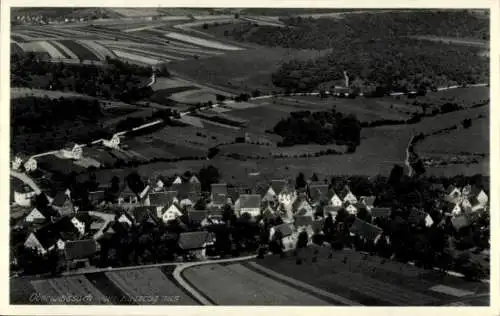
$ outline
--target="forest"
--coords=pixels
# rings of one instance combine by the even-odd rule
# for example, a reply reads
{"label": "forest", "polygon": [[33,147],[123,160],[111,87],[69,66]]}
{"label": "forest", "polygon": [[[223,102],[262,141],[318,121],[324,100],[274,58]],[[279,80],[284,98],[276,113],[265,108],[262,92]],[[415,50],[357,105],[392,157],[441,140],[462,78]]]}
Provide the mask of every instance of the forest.
{"label": "forest", "polygon": [[11,104],[11,147],[14,152],[18,152],[22,151],[30,153],[37,153],[42,152],[56,148],[62,148],[67,142],[78,142],[85,143],[90,140],[97,139],[107,134],[107,131],[99,126],[99,120],[102,116],[101,106],[97,100],[92,100],[77,98],[67,98],[51,99],[47,97],[41,98],[35,97],[20,98],[12,99]]}
{"label": "forest", "polygon": [[[139,66],[108,58],[103,66],[95,65],[84,65],[80,64],[74,65],[46,61],[35,54],[11,55],[11,87],[25,87],[49,90],[71,91],[91,96],[124,101],[128,102],[140,99],[148,96],[152,94],[152,90],[144,85],[151,73],[151,68]],[[168,71],[164,69],[158,75],[168,75]]]}
{"label": "forest", "polygon": [[283,137],[283,141],[278,146],[290,146],[298,144],[309,144],[313,143],[322,145],[331,144],[347,144],[351,153],[360,143],[361,124],[354,115],[344,115],[341,113],[333,110],[330,112],[325,111],[319,112],[301,111],[295,112],[291,112],[289,117],[281,120],[275,125],[273,132]]}
{"label": "forest", "polygon": [[226,35],[236,40],[251,42],[265,46],[298,49],[310,49],[327,51],[326,55],[305,61],[293,60],[283,64],[273,75],[273,81],[275,85],[291,92],[304,92],[313,90],[323,83],[332,85],[334,81],[343,80],[343,70],[347,71],[353,87],[360,88],[365,92],[379,87],[394,91],[406,91],[413,89],[431,88],[445,85],[487,82],[489,77],[489,59],[482,56],[485,48],[421,40],[417,40],[412,36],[428,36],[471,39],[489,41],[489,19],[465,10],[451,10],[445,11],[422,10],[405,12],[351,14],[338,19],[326,18],[317,19],[298,17],[281,18],[287,27],[259,26],[251,24],[237,25]]}

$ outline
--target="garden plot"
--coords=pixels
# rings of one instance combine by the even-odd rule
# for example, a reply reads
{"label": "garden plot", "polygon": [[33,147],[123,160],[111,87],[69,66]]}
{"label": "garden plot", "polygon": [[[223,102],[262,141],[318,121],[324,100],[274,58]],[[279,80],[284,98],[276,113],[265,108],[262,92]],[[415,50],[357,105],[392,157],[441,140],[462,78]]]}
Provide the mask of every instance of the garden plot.
{"label": "garden plot", "polygon": [[[107,301],[106,297],[92,285],[92,283],[83,276],[73,276],[71,277],[66,277],[42,280],[36,280],[31,282],[38,294],[43,297],[47,297],[49,301],[39,302],[43,304],[57,304],[82,305],[105,304]],[[60,301],[65,297],[69,297],[78,298],[78,300],[72,302]]]}
{"label": "garden plot", "polygon": [[[330,303],[312,295],[301,291],[293,287],[272,279],[266,276],[249,269],[241,264],[234,264],[226,266],[214,264],[216,265],[209,265],[197,266],[186,269],[183,273],[184,277],[200,291],[207,296],[218,305],[305,305],[331,305]],[[223,289],[225,287],[230,287],[230,291],[221,291],[221,284]]]}
{"label": "garden plot", "polygon": [[107,277],[123,291],[135,304],[158,305],[197,305],[196,301],[187,295],[158,268],[147,268],[141,269],[110,272],[105,273]]}

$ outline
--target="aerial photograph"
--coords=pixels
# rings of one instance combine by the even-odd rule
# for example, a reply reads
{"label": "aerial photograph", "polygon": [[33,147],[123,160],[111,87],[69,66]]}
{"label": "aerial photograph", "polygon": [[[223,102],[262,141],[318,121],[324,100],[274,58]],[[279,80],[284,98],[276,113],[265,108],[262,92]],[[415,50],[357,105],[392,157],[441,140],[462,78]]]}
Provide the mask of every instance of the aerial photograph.
{"label": "aerial photograph", "polygon": [[490,9],[198,8],[160,7],[10,7],[10,195],[9,300],[11,305],[362,306],[490,306]]}

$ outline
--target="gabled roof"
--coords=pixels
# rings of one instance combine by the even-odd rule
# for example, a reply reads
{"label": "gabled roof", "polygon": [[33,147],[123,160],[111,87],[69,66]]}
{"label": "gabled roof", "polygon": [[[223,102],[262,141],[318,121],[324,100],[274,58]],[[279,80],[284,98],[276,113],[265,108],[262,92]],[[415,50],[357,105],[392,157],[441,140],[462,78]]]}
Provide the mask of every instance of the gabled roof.
{"label": "gabled roof", "polygon": [[98,247],[96,241],[93,239],[85,239],[87,240],[67,241],[65,244],[65,254],[66,260],[81,259],[87,258],[94,254],[98,251]]}
{"label": "gabled roof", "polygon": [[448,195],[452,193],[454,190],[458,189],[457,187],[453,185],[449,185],[446,189],[446,194],[448,194]]}
{"label": "gabled roof", "polygon": [[292,205],[292,209],[296,211],[301,211],[297,209],[304,203],[306,203],[310,205],[307,199],[304,195],[299,195],[295,200]]}
{"label": "gabled roof", "polygon": [[374,240],[379,234],[383,232],[383,230],[379,227],[375,225],[369,223],[358,218],[356,218],[350,229],[350,232],[353,233],[357,234],[360,236],[364,237],[369,240]]}
{"label": "gabled roof", "polygon": [[294,227],[293,225],[284,223],[273,227],[275,231],[276,232],[280,231],[282,235],[282,237],[286,237],[292,235],[293,233]]}
{"label": "gabled roof", "polygon": [[33,208],[28,214],[36,210],[43,216],[45,216],[43,217],[48,220],[52,217],[50,216],[55,216],[57,215],[55,211],[52,209],[48,207],[40,207],[38,208]]}
{"label": "gabled roof", "polygon": [[132,191],[132,190],[126,182],[122,184],[122,186],[120,192],[121,195],[130,195],[137,196],[137,194]]}
{"label": "gabled roof", "polygon": [[179,199],[182,199],[186,197],[191,193],[195,193],[194,192],[199,194],[201,190],[200,185],[196,183],[191,183],[187,182],[185,183],[172,185],[171,190],[177,191],[177,195]]}
{"label": "gabled roof", "polygon": [[343,207],[337,207],[329,205],[325,205],[327,206],[324,206],[323,211],[325,213],[337,212]]}
{"label": "gabled roof", "polygon": [[271,211],[269,208],[265,208],[262,213],[263,218],[268,219],[274,219],[278,217],[278,216],[275,211]]}
{"label": "gabled roof", "polygon": [[231,198],[234,203],[239,197],[240,195],[240,193],[237,188],[233,187],[227,187],[227,196]]}
{"label": "gabled roof", "polygon": [[152,224],[158,224],[159,220],[156,215],[156,207],[154,206],[137,206],[139,207],[135,207],[132,211],[132,214],[136,222],[142,222],[147,221]]}
{"label": "gabled roof", "polygon": [[206,231],[197,231],[195,232],[185,232],[179,234],[178,244],[181,249],[186,250],[191,250],[202,249],[204,246],[204,244],[212,241],[211,235]]}
{"label": "gabled roof", "polygon": [[56,243],[58,239],[67,240],[77,239],[80,234],[71,221],[68,217],[64,217],[59,220],[55,222],[52,222],[42,227],[35,231],[35,235],[44,248],[48,248]]}
{"label": "gabled roof", "polygon": [[158,192],[150,193],[149,196],[150,205],[165,206],[172,204],[177,195],[177,191],[164,191],[162,192]]}
{"label": "gabled roof", "polygon": [[318,184],[313,184],[309,185],[308,190],[309,194],[309,198],[314,201],[324,200],[328,199],[329,195],[329,185],[320,183]]}
{"label": "gabled roof", "polygon": [[456,203],[447,202],[442,208],[443,212],[448,213],[452,213],[452,212],[454,209],[458,204]]}
{"label": "gabled roof", "polygon": [[62,207],[64,204],[69,198],[65,193],[66,192],[59,191],[54,198],[52,202],[52,205],[58,207]]}
{"label": "gabled roof", "polygon": [[471,197],[477,197],[481,191],[483,191],[482,189],[476,186],[471,186],[471,189],[469,195]]}
{"label": "gabled roof", "polygon": [[340,198],[343,199],[351,192],[349,186],[347,185],[345,185],[339,195]]}
{"label": "gabled roof", "polygon": [[279,194],[287,185],[287,181],[283,179],[281,180],[271,180],[271,182],[270,186],[276,194]]}
{"label": "gabled roof", "polygon": [[313,218],[309,216],[296,216],[295,218],[294,225],[295,227],[299,227],[310,226],[312,227],[313,223]]}
{"label": "gabled roof", "polygon": [[214,195],[222,194],[223,195],[227,195],[228,191],[228,188],[226,183],[213,183],[215,184],[211,184],[211,193]]}
{"label": "gabled roof", "polygon": [[371,209],[371,213],[372,217],[377,218],[387,218],[390,216],[391,212],[391,208],[385,207],[374,207]]}
{"label": "gabled roof", "polygon": [[192,175],[189,180],[190,183],[193,183],[200,184],[200,182],[197,176],[196,175]]}
{"label": "gabled roof", "polygon": [[261,196],[257,194],[242,194],[239,199],[240,201],[240,208],[259,208],[260,210],[261,202]]}
{"label": "gabled roof", "polygon": [[365,196],[367,197],[363,197],[363,203],[368,206],[373,206],[375,202],[376,198],[375,196]]}

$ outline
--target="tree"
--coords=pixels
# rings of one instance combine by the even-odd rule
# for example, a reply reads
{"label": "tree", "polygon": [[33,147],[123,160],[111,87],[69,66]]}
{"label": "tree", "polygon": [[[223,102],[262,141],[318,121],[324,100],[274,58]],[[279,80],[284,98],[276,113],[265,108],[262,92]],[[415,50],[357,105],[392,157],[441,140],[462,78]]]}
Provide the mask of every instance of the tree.
{"label": "tree", "polygon": [[318,182],[319,180],[319,179],[316,173],[313,173],[312,178],[311,176],[311,181],[314,182]]}
{"label": "tree", "polygon": [[308,239],[309,237],[307,231],[303,230],[303,231],[299,233],[296,245],[297,250],[298,249],[304,248],[306,247],[308,243]]}
{"label": "tree", "polygon": [[201,185],[202,190],[207,192],[210,191],[211,185],[211,184],[216,183],[219,181],[221,174],[220,176],[219,170],[215,167],[211,165],[210,166],[204,167],[200,169],[199,174],[199,178]]}
{"label": "tree", "polygon": [[306,184],[306,182],[304,174],[301,172],[300,172],[297,177],[295,183],[295,185],[296,189],[300,189],[305,188]]}
{"label": "tree", "polygon": [[404,174],[404,168],[399,165],[394,165],[390,173],[388,181],[388,184],[392,186],[392,187],[396,187],[400,183],[402,178]]}

